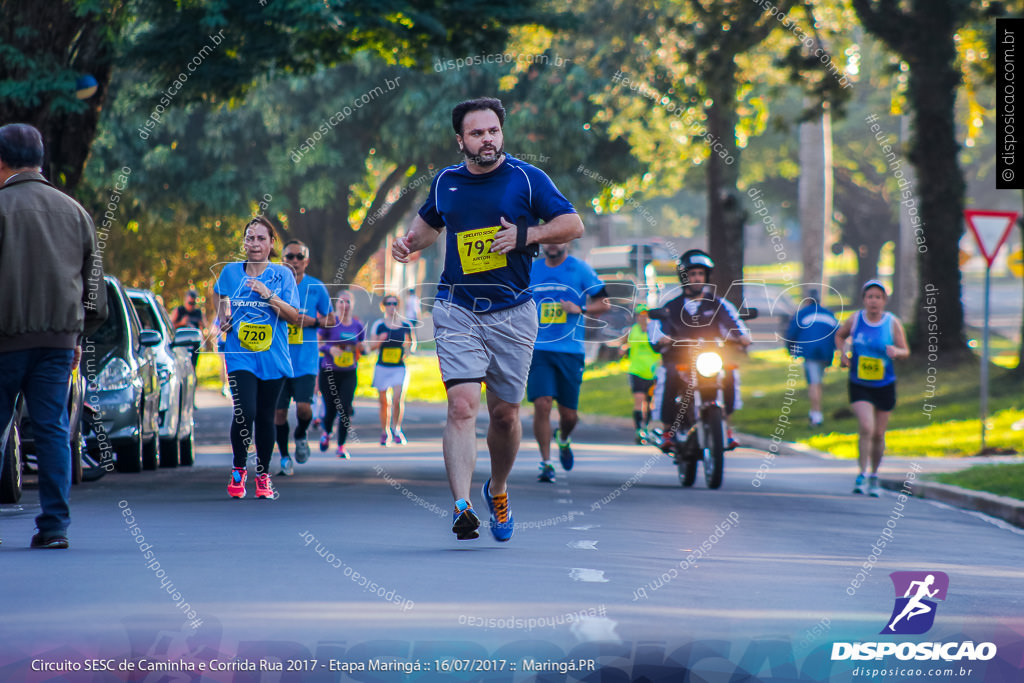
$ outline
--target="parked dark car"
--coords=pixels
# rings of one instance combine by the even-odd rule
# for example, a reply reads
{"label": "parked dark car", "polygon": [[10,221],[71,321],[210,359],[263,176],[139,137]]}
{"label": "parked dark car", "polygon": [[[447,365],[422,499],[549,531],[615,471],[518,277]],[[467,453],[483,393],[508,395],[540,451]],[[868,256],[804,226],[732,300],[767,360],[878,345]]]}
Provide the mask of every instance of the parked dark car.
{"label": "parked dark car", "polygon": [[[22,496],[22,476],[24,472],[32,473],[35,469],[35,443],[31,420],[23,396],[19,396],[16,402],[10,434],[6,446],[3,469],[0,473],[0,504],[16,504]],[[81,423],[83,410],[84,384],[80,371],[76,370],[70,379],[68,402],[70,442],[72,461],[72,483],[77,484],[83,480],[82,446],[82,430]]]}
{"label": "parked dark car", "polygon": [[[164,341],[156,330],[144,330],[125,289],[114,276],[106,276],[109,318],[95,333],[84,340],[81,366],[86,382],[86,402],[98,411],[98,418],[102,425],[103,439],[108,439],[116,455],[115,468],[122,472],[138,472],[144,469],[156,469],[158,459],[158,443],[160,388],[156,356],[153,348]],[[88,428],[87,441],[90,452],[101,457],[102,445],[95,428]]]}
{"label": "parked dark car", "polygon": [[152,291],[129,288],[127,292],[144,330],[155,330],[161,335],[161,343],[153,347],[160,386],[159,419],[159,463],[161,467],[191,466],[194,461],[194,427],[193,408],[197,379],[192,362],[192,351],[202,345],[202,331],[195,328],[182,328],[175,331],[166,310]]}

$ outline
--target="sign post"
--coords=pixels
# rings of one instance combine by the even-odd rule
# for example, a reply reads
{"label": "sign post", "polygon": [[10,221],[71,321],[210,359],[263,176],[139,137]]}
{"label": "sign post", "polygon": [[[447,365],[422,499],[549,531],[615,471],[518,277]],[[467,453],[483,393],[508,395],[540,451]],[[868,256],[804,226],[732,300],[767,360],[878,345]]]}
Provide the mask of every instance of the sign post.
{"label": "sign post", "polygon": [[986,262],[984,297],[983,343],[980,380],[981,384],[980,392],[981,454],[986,450],[986,431],[988,392],[990,280],[991,269],[996,256],[1008,237],[1011,229],[1018,216],[1017,212],[1007,212],[976,210],[964,210],[964,216]]}

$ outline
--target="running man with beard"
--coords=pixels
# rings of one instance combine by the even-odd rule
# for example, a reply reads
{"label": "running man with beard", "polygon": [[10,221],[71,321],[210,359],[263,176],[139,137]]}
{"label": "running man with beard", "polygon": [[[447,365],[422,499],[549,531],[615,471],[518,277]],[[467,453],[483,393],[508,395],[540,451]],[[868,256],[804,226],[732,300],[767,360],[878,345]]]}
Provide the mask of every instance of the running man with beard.
{"label": "running man with beard", "polygon": [[583,235],[583,224],[573,207],[540,169],[505,154],[503,143],[504,108],[497,98],[480,98],[459,103],[451,112],[456,141],[466,161],[442,170],[434,178],[428,198],[415,217],[407,234],[393,242],[392,254],[396,261],[407,264],[413,252],[429,247],[447,227],[445,263],[433,311],[437,353],[449,403],[442,451],[455,504],[452,530],[459,540],[478,538],[480,521],[469,500],[477,454],[475,427],[482,384],[486,385],[487,406],[490,417],[487,439],[492,473],[481,489],[490,510],[490,530],[497,541],[509,541],[515,528],[506,487],[520,444],[522,431],[519,414],[539,320],[530,290],[530,268],[537,244],[564,244]]}

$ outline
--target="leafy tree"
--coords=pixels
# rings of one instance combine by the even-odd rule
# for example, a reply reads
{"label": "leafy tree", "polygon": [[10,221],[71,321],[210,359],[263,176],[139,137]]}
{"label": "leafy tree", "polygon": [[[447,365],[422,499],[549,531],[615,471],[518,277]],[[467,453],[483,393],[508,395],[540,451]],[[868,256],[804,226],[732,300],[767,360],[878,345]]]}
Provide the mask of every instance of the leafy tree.
{"label": "leafy tree", "polygon": [[[956,46],[956,33],[970,22],[979,20],[991,8],[988,2],[973,0],[851,0],[863,26],[904,60],[909,68],[907,97],[913,116],[913,130],[908,157],[917,170],[921,224],[927,244],[918,257],[919,297],[923,299],[925,286],[942,283],[945,291],[960,292],[961,276],[958,259],[958,244],[964,229],[962,215],[964,205],[965,183],[958,159],[960,148],[956,128],[956,100],[962,81]],[[936,309],[940,350],[966,351],[962,302],[959,295],[940,297]],[[915,321],[917,329],[926,329],[926,311],[918,307]],[[917,349],[926,341],[922,334],[912,340]]]}
{"label": "leafy tree", "polygon": [[[306,75],[266,80],[249,91],[244,102],[234,106],[193,103],[169,113],[145,141],[125,122],[134,116],[139,82],[126,82],[89,165],[97,186],[127,159],[136,158],[139,171],[131,175],[133,197],[161,231],[170,228],[173,215],[203,226],[223,218],[222,228],[231,238],[254,211],[263,210],[280,220],[284,239],[297,238],[311,245],[313,272],[328,281],[350,282],[391,231],[405,222],[425,196],[434,172],[460,160],[449,120],[455,102],[484,93],[501,94],[507,107],[506,151],[542,167],[577,206],[589,199],[592,181],[577,169],[580,165],[613,179],[635,171],[625,145],[587,128],[596,108],[587,101],[584,75],[539,53],[522,69],[503,64],[427,72],[386,65],[364,54],[345,64]],[[237,241],[221,240],[222,255],[237,246]],[[514,78],[499,84],[511,69],[518,71]],[[193,259],[197,272],[207,266]]]}
{"label": "leafy tree", "polygon": [[[363,50],[386,56],[390,61],[407,65],[420,64],[439,50],[449,48],[464,51],[503,43],[511,25],[558,20],[558,16],[540,8],[540,0],[529,0],[511,5],[472,0],[449,4],[409,0],[220,0],[216,2],[141,0],[0,0],[0,120],[29,122],[41,129],[48,146],[47,175],[70,191],[79,183],[102,110],[110,105],[110,81],[116,67],[140,67],[147,75],[152,100],[141,118],[193,100],[213,101],[243,95],[262,74],[312,72],[318,65],[345,62]],[[97,93],[83,103],[75,99],[76,78],[85,73],[97,80]]]}

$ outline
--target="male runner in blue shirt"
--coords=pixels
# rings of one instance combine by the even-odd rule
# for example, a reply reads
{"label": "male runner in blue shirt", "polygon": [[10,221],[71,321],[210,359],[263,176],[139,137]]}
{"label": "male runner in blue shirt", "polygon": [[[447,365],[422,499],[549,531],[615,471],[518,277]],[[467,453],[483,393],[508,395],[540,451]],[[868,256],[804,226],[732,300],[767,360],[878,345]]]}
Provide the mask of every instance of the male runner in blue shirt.
{"label": "male runner in blue shirt", "polygon": [[294,433],[295,445],[295,460],[301,464],[306,462],[310,455],[310,448],[306,439],[307,429],[312,420],[312,404],[319,367],[319,355],[317,337],[317,328],[332,326],[334,321],[328,291],[321,281],[305,272],[309,262],[309,250],[307,245],[298,240],[292,240],[284,245],[282,257],[285,264],[294,272],[299,303],[299,323],[288,325],[288,346],[292,362],[294,376],[286,378],[278,400],[275,416],[276,440],[281,456],[281,475],[291,476],[295,470],[288,449],[289,438],[288,409],[293,398],[296,404],[297,425]]}
{"label": "male runner in blue shirt", "polygon": [[583,315],[597,315],[610,309],[610,304],[606,296],[605,285],[598,277],[590,265],[568,254],[568,245],[544,245],[545,258],[534,262],[531,275],[531,285],[540,323],[527,385],[527,399],[534,404],[534,432],[542,458],[538,480],[542,482],[555,482],[555,472],[550,456],[552,434],[550,416],[553,401],[558,401],[559,427],[556,433],[563,470],[571,470],[574,459],[570,444],[570,435],[578,420],[577,409],[585,362]]}
{"label": "male runner in blue shirt", "polygon": [[447,228],[445,262],[433,315],[438,358],[448,397],[447,421],[443,439],[444,458],[455,505],[452,530],[459,540],[478,538],[480,522],[469,500],[476,455],[475,427],[482,383],[486,383],[490,421],[487,439],[491,462],[491,476],[481,489],[491,511],[490,528],[495,540],[508,541],[515,527],[508,503],[506,486],[521,440],[519,413],[538,325],[536,310],[529,291],[531,263],[536,244],[564,244],[583,235],[583,224],[572,206],[542,171],[504,153],[502,126],[506,113],[499,99],[481,98],[460,103],[452,111],[452,124],[465,162],[442,170],[434,178],[429,195],[407,233],[393,243],[392,254],[397,262],[407,263],[412,253],[427,248]]}

